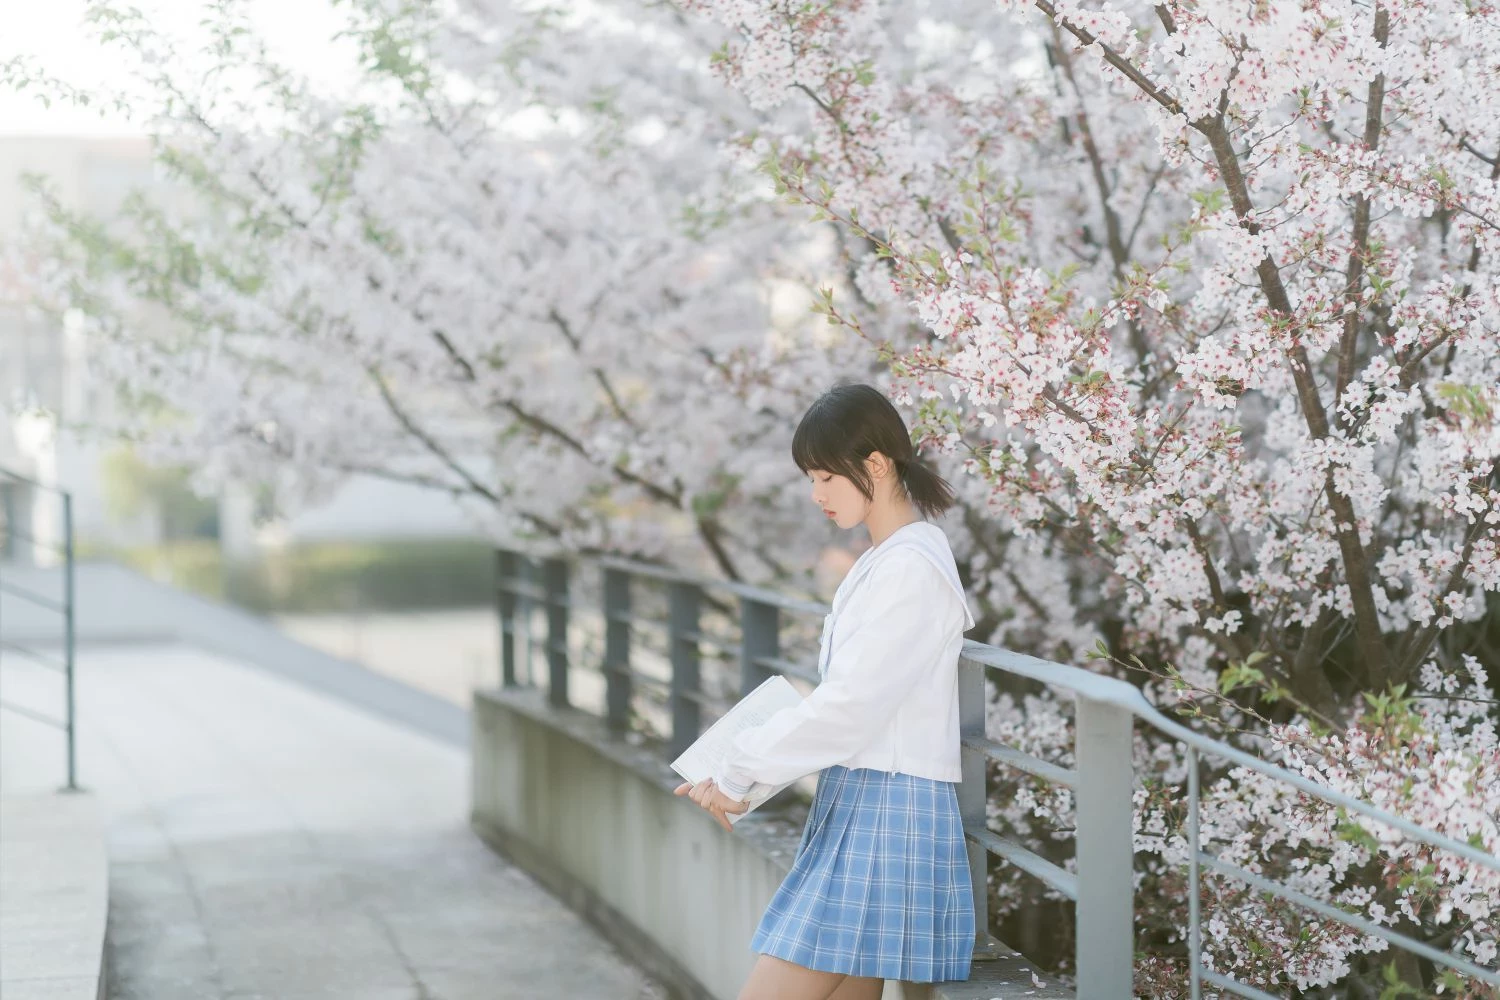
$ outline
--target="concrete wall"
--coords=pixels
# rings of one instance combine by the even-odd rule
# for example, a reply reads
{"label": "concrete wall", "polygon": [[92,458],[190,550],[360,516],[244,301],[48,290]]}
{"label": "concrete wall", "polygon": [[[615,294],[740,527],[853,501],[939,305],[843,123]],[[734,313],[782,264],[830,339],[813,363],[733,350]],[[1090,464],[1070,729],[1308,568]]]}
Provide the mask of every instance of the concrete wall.
{"label": "concrete wall", "polygon": [[[629,745],[608,735],[601,720],[582,712],[551,709],[540,690],[477,691],[472,716],[473,826],[488,843],[537,877],[575,909],[585,914],[628,956],[684,997],[729,1000],[737,996],[754,959],[748,945],[762,912],[790,866],[801,831],[801,814],[753,814],[726,834],[705,813],[671,793],[679,782],[654,749]],[[984,1000],[997,997],[1051,1000],[1073,996],[1062,983],[1033,981],[1028,963],[996,941],[990,951],[997,960],[976,962],[971,980],[932,991],[942,1000]],[[885,1000],[900,1000],[901,988],[888,983]]]}
{"label": "concrete wall", "polygon": [[749,817],[734,835],[725,835],[707,814],[671,794],[678,780],[654,753],[606,738],[601,721],[577,712],[554,712],[536,690],[477,692],[473,718],[473,824],[482,837],[539,878],[573,907],[585,913],[636,961],[687,997],[735,997],[755,958],[747,947],[762,911],[789,868],[798,833],[795,823]]}

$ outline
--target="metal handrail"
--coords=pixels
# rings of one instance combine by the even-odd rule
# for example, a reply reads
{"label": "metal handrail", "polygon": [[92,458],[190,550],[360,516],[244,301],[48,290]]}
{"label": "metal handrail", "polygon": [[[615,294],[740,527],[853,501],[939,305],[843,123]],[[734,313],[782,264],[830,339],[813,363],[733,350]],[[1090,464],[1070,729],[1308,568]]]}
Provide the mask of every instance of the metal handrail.
{"label": "metal handrail", "polygon": [[[1077,667],[1058,664],[967,640],[962,656],[988,666],[1064,689],[1095,702],[1120,707],[1187,745],[1209,752],[1292,785],[1310,794],[1396,828],[1431,846],[1442,848],[1500,873],[1500,859],[1466,844],[1427,830],[1419,825],[1357,799],[1331,790],[1297,774],[1197,732],[1170,719],[1153,706],[1137,688],[1122,680],[1099,675]],[[1048,766],[1046,762],[1032,758],[1037,764]]]}
{"label": "metal handrail", "polygon": [[44,491],[62,493],[59,488],[45,484],[39,481],[4,467],[0,467],[0,476]]}
{"label": "metal handrail", "polygon": [[[1166,716],[1125,680],[967,640],[960,655],[960,701],[964,779],[958,790],[974,880],[977,952],[989,943],[986,862],[992,853],[1077,902],[1078,996],[1102,1000],[1130,998],[1133,964],[1132,730],[1136,719],[1185,744],[1188,764],[1189,938],[1191,997],[1199,1000],[1204,982],[1254,1000],[1270,995],[1202,966],[1200,867],[1207,868],[1491,984],[1500,984],[1500,974],[1375,924],[1201,851],[1199,822],[1199,754],[1214,755],[1499,873],[1500,858],[1197,732]],[[739,596],[741,614],[741,690],[746,691],[775,673],[815,682],[817,676],[779,651],[779,614],[824,615],[828,607],[754,587],[680,574],[656,565],[615,558],[595,558],[604,571],[606,717],[613,730],[625,729],[634,680],[666,687],[672,707],[671,751],[675,754],[699,735],[699,707],[709,704],[699,688],[697,606],[704,590],[714,589]],[[1077,815],[1075,871],[1068,870],[987,828],[987,765],[991,760],[1075,791]],[[568,599],[566,561],[562,556],[533,557],[501,549],[499,595],[504,683],[516,685],[516,624],[533,607],[549,609],[549,661],[549,695],[554,705],[567,706],[567,618],[576,605]],[[1076,700],[1075,767],[1067,769],[991,739],[985,731],[986,678],[993,669],[1071,693]],[[638,578],[671,587],[670,680],[644,677],[630,667],[630,632],[642,619],[630,612],[630,582]],[[527,578],[527,572],[550,581],[539,587]]]}
{"label": "metal handrail", "polygon": [[[1200,844],[1198,754],[1209,753],[1265,775],[1323,801],[1398,830],[1419,841],[1500,873],[1500,858],[1346,794],[1324,787],[1298,774],[1195,731],[1167,717],[1147,700],[1140,690],[1122,680],[969,641],[965,645],[961,659],[981,669],[1000,670],[1073,693],[1077,699],[1140,719],[1188,747],[1189,853],[1189,953],[1192,999],[1199,1000],[1202,981],[1255,1000],[1268,994],[1203,967],[1199,899],[1200,867],[1206,867],[1302,908],[1337,921],[1491,985],[1500,985],[1500,973],[1386,928],[1203,852]],[[1001,855],[1061,892],[1077,891],[1082,882],[1054,866],[1015,862],[1010,853],[1019,846],[986,830],[988,836],[977,838],[989,852]],[[1057,766],[1017,751],[1003,757],[974,737],[965,741],[970,752],[980,751],[1031,774],[1047,778],[1046,770]],[[1128,834],[1130,815],[1120,817]],[[1080,972],[1084,965],[1082,950],[1079,957]],[[1128,742],[1120,751],[1129,754]]]}
{"label": "metal handrail", "polygon": [[60,660],[45,656],[23,645],[8,641],[0,642],[0,646],[29,657],[63,673],[65,686],[65,709],[63,719],[58,719],[9,702],[0,702],[0,707],[63,731],[65,735],[67,790],[78,791],[77,775],[76,655],[76,615],[74,519],[71,493],[0,466],[0,478],[4,485],[18,484],[58,496],[62,512],[62,545],[54,546],[40,542],[34,535],[16,529],[14,512],[9,503],[12,494],[6,493],[6,545],[0,549],[0,555],[9,554],[9,539],[18,537],[63,556],[63,594],[59,600],[1,580],[0,591],[59,615],[63,653]]}

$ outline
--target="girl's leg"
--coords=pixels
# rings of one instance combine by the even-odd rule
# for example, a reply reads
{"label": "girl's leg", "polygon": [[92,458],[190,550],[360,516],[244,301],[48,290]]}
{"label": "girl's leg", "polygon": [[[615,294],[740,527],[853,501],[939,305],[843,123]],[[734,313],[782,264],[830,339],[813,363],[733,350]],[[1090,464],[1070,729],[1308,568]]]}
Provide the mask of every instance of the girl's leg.
{"label": "girl's leg", "polygon": [[843,981],[828,1000],[880,1000],[884,989],[885,980],[877,978],[846,976]]}
{"label": "girl's leg", "polygon": [[[816,971],[772,956],[761,954],[758,958],[739,996],[739,1000],[829,1000],[844,981],[849,978],[841,974]],[[847,1000],[841,993],[838,1000]],[[872,997],[880,996],[877,991]]]}

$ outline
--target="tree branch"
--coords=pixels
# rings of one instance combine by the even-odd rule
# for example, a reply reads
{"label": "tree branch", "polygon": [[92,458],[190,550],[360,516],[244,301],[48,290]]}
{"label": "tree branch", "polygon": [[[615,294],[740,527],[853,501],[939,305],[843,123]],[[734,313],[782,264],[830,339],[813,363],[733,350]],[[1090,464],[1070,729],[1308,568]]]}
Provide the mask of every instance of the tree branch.
{"label": "tree branch", "polygon": [[[1369,252],[1369,237],[1371,218],[1371,201],[1367,194],[1361,193],[1356,199],[1345,285],[1344,327],[1340,339],[1334,399],[1336,409],[1352,379],[1360,322],[1360,310],[1362,278]],[[1371,81],[1368,88],[1367,111],[1363,141],[1366,150],[1373,152],[1378,146],[1382,128],[1385,77],[1382,72]],[[1377,4],[1374,29],[1375,41],[1383,49],[1387,42],[1389,26],[1389,12]]]}
{"label": "tree branch", "polygon": [[496,505],[500,503],[500,497],[493,491],[482,484],[464,467],[430,434],[409,415],[396,399],[386,380],[374,365],[366,365],[365,370],[376,386],[389,411],[401,425],[405,431],[419,442],[446,467],[462,480],[471,491]]}
{"label": "tree branch", "polygon": [[[626,410],[619,398],[609,378],[599,366],[595,365],[589,368],[595,379],[605,393],[616,416],[638,433],[641,428]],[[554,306],[548,312],[548,317],[559,330],[580,359],[585,356],[579,338],[574,334],[570,325]]]}

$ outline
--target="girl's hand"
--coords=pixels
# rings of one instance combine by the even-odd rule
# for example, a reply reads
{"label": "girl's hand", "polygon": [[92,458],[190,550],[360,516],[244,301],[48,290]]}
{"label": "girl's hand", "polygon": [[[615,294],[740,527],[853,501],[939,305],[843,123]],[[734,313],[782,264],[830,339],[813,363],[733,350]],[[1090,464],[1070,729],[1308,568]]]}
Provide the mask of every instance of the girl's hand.
{"label": "girl's hand", "polygon": [[688,795],[694,803],[707,810],[726,831],[730,831],[732,827],[726,814],[741,814],[747,811],[748,803],[733,800],[720,790],[712,779],[706,779],[695,785],[685,782],[677,787],[673,793],[679,796]]}

